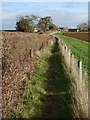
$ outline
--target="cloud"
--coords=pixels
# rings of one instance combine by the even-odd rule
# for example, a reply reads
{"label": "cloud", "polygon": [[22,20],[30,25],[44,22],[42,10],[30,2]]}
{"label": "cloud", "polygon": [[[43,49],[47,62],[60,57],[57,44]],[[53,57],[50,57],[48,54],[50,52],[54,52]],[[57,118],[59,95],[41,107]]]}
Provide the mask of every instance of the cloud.
{"label": "cloud", "polygon": [[53,20],[57,25],[62,26],[74,27],[83,22],[87,22],[88,18],[88,16],[87,12],[83,13],[84,12],[72,12],[61,9],[62,10],[53,10],[48,12],[51,14],[51,15],[53,19]]}
{"label": "cloud", "polygon": [[[5,8],[6,6],[5,7],[4,6],[2,19],[3,23],[3,29],[15,29],[15,24],[17,16],[22,15],[24,15],[29,14],[27,15],[33,14],[37,15],[41,17],[47,16],[51,16],[53,18],[53,22],[59,26],[63,26],[74,27],[83,22],[87,22],[88,20],[88,11],[86,10],[86,6],[83,10],[82,7],[82,3],[80,8],[78,7],[77,9],[77,4],[79,3],[72,3],[72,1],[69,5],[68,3],[62,4],[58,3],[52,4],[40,3],[36,4],[36,3],[31,4],[31,3],[29,4],[33,5],[32,10],[31,7],[30,8],[28,4],[28,9],[22,9],[22,5],[24,5],[22,2],[20,7],[18,4],[19,8],[19,9],[14,10],[16,9],[14,8],[12,11],[13,5],[10,9],[7,9]],[[0,9],[0,14],[2,14],[2,12]],[[16,7],[18,3],[14,6],[15,8]]]}

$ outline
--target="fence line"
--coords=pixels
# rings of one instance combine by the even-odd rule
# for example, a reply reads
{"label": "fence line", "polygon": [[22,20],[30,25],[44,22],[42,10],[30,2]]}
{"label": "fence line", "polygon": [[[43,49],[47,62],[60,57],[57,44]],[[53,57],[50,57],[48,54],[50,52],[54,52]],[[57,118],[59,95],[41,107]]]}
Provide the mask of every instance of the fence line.
{"label": "fence line", "polygon": [[77,60],[70,50],[63,42],[61,39],[58,39],[59,47],[61,51],[61,53],[63,57],[67,68],[69,72],[73,79],[72,81],[73,89],[74,92],[73,92],[75,95],[75,99],[74,103],[75,102],[78,109],[79,115],[79,117],[84,117],[82,118],[88,117],[88,93],[85,87],[85,82],[84,84],[83,75],[84,77],[82,70],[82,61]]}
{"label": "fence line", "polygon": [[39,49],[30,49],[29,54],[30,54],[30,58],[36,57],[34,56],[40,57],[45,50],[46,52],[46,50],[48,47],[49,46],[54,42],[51,40],[50,41],[46,41],[42,42],[41,47],[40,45]]}

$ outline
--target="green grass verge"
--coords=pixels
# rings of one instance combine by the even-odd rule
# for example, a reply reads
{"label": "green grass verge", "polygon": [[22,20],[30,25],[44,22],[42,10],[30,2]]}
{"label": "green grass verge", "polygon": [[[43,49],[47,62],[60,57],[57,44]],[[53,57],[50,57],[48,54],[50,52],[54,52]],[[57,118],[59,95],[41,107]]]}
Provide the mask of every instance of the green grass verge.
{"label": "green grass verge", "polygon": [[45,86],[46,77],[46,73],[48,68],[48,62],[47,62],[49,58],[50,54],[50,53],[46,54],[39,60],[39,61],[37,65],[37,67],[33,75],[29,75],[28,78],[28,87],[27,85],[23,95],[21,99],[22,99],[23,102],[21,106],[20,104],[19,106],[15,108],[14,113],[17,118],[37,118],[42,116],[41,112],[42,114],[43,105],[40,99],[42,95],[46,94],[46,92],[44,88]]}
{"label": "green grass verge", "polygon": [[64,36],[63,37],[62,33],[55,33],[54,35],[62,39],[64,43],[69,47],[67,48],[71,48],[70,49],[75,56],[77,60],[81,60],[83,63],[83,71],[87,71],[85,72],[90,73],[89,70],[90,72],[89,61],[90,55],[88,50],[90,46],[90,43],[87,42],[82,40],[70,37]]}

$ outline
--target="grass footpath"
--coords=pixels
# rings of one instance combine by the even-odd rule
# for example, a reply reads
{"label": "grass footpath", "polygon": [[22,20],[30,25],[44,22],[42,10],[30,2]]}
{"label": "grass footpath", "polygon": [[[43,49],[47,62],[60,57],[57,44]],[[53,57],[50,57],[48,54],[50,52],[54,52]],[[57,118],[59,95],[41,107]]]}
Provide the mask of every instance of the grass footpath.
{"label": "grass footpath", "polygon": [[16,110],[15,112],[17,119],[18,117],[25,118],[37,118],[37,120],[40,118],[74,118],[74,114],[73,105],[72,99],[71,88],[70,89],[71,84],[69,76],[67,75],[65,71],[65,67],[63,63],[62,58],[59,51],[57,44],[54,44],[49,52],[43,55],[41,59],[39,61],[36,70],[33,75],[29,76],[28,78],[29,82],[28,86],[27,86],[22,98],[23,100],[23,105]]}
{"label": "grass footpath", "polygon": [[75,56],[77,60],[81,60],[83,64],[83,71],[87,71],[85,72],[90,73],[90,68],[89,63],[90,59],[89,61],[90,55],[89,53],[90,43],[82,40],[70,37],[68,37],[61,34],[63,33],[58,33],[58,32],[54,34],[56,36],[62,39],[64,43],[69,47],[67,48],[71,48],[70,49]]}

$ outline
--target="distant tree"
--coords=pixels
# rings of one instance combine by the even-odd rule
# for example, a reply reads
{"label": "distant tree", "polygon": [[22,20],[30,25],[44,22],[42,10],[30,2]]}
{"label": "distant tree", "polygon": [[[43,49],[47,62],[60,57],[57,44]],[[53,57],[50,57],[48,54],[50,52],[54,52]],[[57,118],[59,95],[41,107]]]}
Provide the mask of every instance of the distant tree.
{"label": "distant tree", "polygon": [[17,31],[28,32],[33,32],[38,18],[38,16],[34,15],[27,15],[25,16],[20,16],[17,18],[16,25],[16,29]]}
{"label": "distant tree", "polygon": [[44,30],[44,32],[50,30],[51,29],[55,29],[57,27],[53,24],[51,16],[47,16],[47,17],[40,18],[40,20],[39,20],[37,25],[39,29],[40,28],[43,32]]}
{"label": "distant tree", "polygon": [[77,26],[78,30],[81,31],[88,31],[88,24],[86,23],[81,23],[81,24]]}

